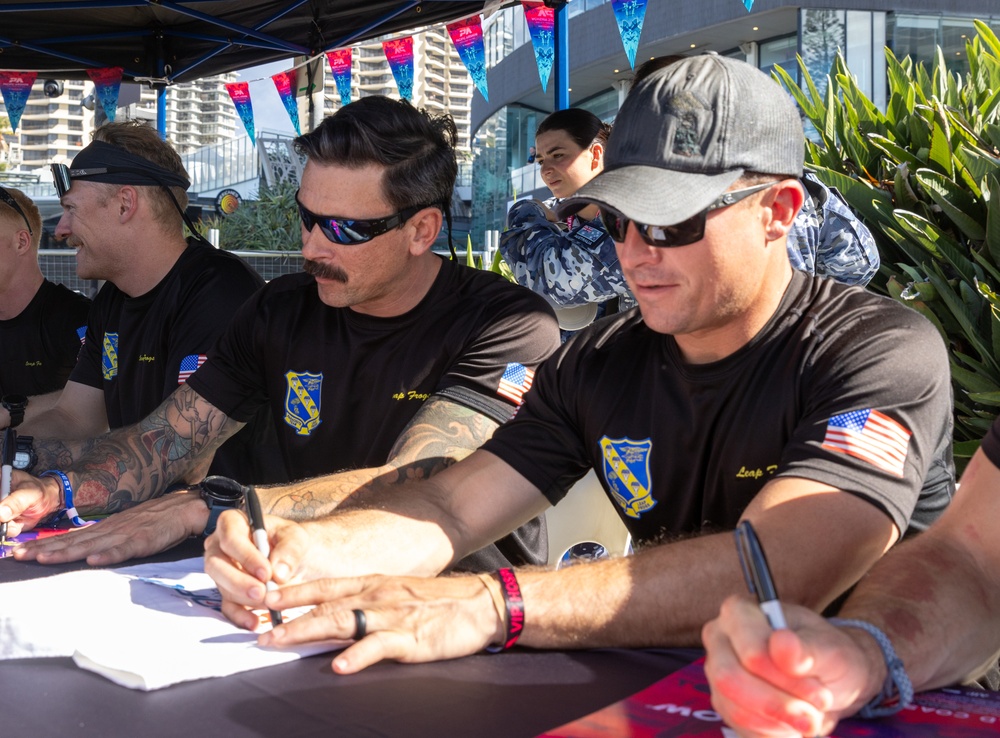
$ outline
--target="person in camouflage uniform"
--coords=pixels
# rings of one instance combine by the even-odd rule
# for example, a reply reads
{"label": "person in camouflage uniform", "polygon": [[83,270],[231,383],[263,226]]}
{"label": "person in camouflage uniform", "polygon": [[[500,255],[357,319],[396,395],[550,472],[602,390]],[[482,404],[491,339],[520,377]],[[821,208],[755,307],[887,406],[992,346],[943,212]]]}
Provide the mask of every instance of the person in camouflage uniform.
{"label": "person in camouflage uniform", "polygon": [[566,308],[591,304],[597,306],[583,325],[606,313],[610,314],[632,307],[635,303],[623,276],[613,242],[600,219],[595,207],[586,209],[567,222],[559,221],[552,209],[561,199],[569,196],[603,170],[603,154],[610,127],[588,111],[572,108],[554,113],[543,120],[536,132],[536,161],[541,169],[541,175],[554,197],[544,202],[532,199],[516,202],[508,214],[508,228],[501,236],[499,249],[511,268],[518,283],[546,297],[556,310],[562,328],[584,326],[572,324],[580,315],[569,317]]}
{"label": "person in camouflage uniform", "polygon": [[805,200],[788,236],[787,247],[792,267],[811,274],[830,277],[842,283],[862,286],[867,285],[877,272],[880,264],[879,255],[874,239],[868,228],[858,219],[839,193],[823,184],[812,174],[806,174],[801,181],[806,194]]}

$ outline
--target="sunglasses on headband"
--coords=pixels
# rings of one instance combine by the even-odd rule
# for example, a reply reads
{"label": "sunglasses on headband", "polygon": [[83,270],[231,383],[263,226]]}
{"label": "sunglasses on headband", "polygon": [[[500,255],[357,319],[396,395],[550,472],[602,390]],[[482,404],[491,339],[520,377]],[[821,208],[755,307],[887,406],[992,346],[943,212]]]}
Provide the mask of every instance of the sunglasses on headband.
{"label": "sunglasses on headband", "polygon": [[332,242],[343,245],[352,245],[366,243],[374,238],[402,225],[419,211],[432,205],[421,205],[408,208],[383,218],[366,220],[345,218],[334,216],[318,215],[305,208],[299,199],[297,190],[295,197],[302,223],[307,231],[311,231],[317,224],[325,237]]}
{"label": "sunglasses on headband", "polygon": [[624,242],[629,223],[633,223],[642,240],[650,246],[669,248],[689,245],[704,238],[706,220],[709,212],[731,206],[755,193],[775,185],[775,180],[747,188],[725,192],[706,208],[694,216],[673,225],[662,226],[643,224],[632,220],[608,206],[599,206],[601,218],[609,234],[616,243]]}
{"label": "sunglasses on headband", "polygon": [[4,188],[0,186],[0,201],[10,206],[24,221],[30,235],[33,235],[33,231],[26,215],[23,210],[11,194]]}

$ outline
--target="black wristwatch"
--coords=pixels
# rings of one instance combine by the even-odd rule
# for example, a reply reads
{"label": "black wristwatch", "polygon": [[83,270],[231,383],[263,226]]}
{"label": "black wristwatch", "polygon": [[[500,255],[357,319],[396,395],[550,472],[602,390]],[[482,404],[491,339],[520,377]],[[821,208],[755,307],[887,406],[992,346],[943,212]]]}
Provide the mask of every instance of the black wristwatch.
{"label": "black wristwatch", "polygon": [[33,444],[33,436],[21,435],[17,435],[15,455],[12,466],[16,469],[24,471],[31,472],[37,463],[38,457]]}
{"label": "black wristwatch", "polygon": [[28,397],[22,394],[7,394],[0,399],[0,403],[10,413],[10,422],[9,427],[14,428],[18,426],[23,420],[26,407],[28,403]]}
{"label": "black wristwatch", "polygon": [[201,497],[209,508],[209,518],[203,533],[203,538],[211,535],[215,530],[219,516],[224,510],[241,508],[245,502],[246,488],[238,482],[227,477],[216,475],[205,478],[198,486]]}

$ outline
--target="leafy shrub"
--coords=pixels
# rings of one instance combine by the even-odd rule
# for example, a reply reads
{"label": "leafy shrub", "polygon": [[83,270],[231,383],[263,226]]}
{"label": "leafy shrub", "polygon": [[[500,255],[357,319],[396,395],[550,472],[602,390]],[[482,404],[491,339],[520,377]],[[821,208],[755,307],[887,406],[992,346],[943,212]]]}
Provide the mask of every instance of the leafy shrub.
{"label": "leafy shrub", "polygon": [[837,187],[874,233],[883,264],[872,286],[918,310],[936,325],[949,347],[955,402],[955,456],[970,457],[1000,408],[1000,106],[1000,41],[988,26],[976,20],[977,37],[967,42],[968,75],[949,73],[940,47],[931,69],[906,58],[899,60],[887,49],[888,95],[885,113],[860,91],[842,56],[835,61],[822,95],[799,58],[803,86],[797,85],[787,72],[778,68],[774,76],[790,91],[816,130],[819,141],[807,143],[806,163],[826,184]]}
{"label": "leafy shrub", "polygon": [[301,232],[295,197],[298,186],[296,182],[281,182],[272,187],[262,186],[257,201],[243,201],[240,207],[231,215],[206,222],[207,227],[220,229],[220,247],[228,250],[251,251],[299,251],[301,247]]}

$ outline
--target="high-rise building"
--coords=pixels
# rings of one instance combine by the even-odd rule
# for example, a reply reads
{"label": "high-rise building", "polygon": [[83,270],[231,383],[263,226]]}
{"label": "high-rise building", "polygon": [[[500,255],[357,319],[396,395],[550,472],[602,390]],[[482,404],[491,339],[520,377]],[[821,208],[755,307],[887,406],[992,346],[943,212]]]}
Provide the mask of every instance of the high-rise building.
{"label": "high-rise building", "polygon": [[[413,33],[414,75],[412,103],[433,113],[450,113],[455,121],[458,132],[458,149],[462,152],[469,152],[470,116],[474,85],[444,25],[438,25]],[[385,37],[352,46],[352,99],[372,95],[400,96],[381,44]],[[326,73],[325,78],[325,114],[331,114],[342,106],[332,74]]]}
{"label": "high-rise building", "polygon": [[[88,98],[95,88],[90,81],[72,80],[51,84],[52,80],[39,78],[33,86],[15,134],[5,134],[10,150],[7,154],[8,168],[28,172],[45,169],[51,162],[68,162],[88,143],[99,113],[95,113]],[[236,111],[223,84],[235,80],[235,74],[225,74],[167,87],[167,138],[182,155],[207,145],[217,144],[235,137],[238,123]],[[139,102],[118,110],[117,120],[131,117],[147,120],[155,126],[156,112],[156,91],[142,86]],[[5,108],[0,103],[0,114],[6,114]],[[51,96],[46,95],[46,84],[50,93],[59,92]]]}

